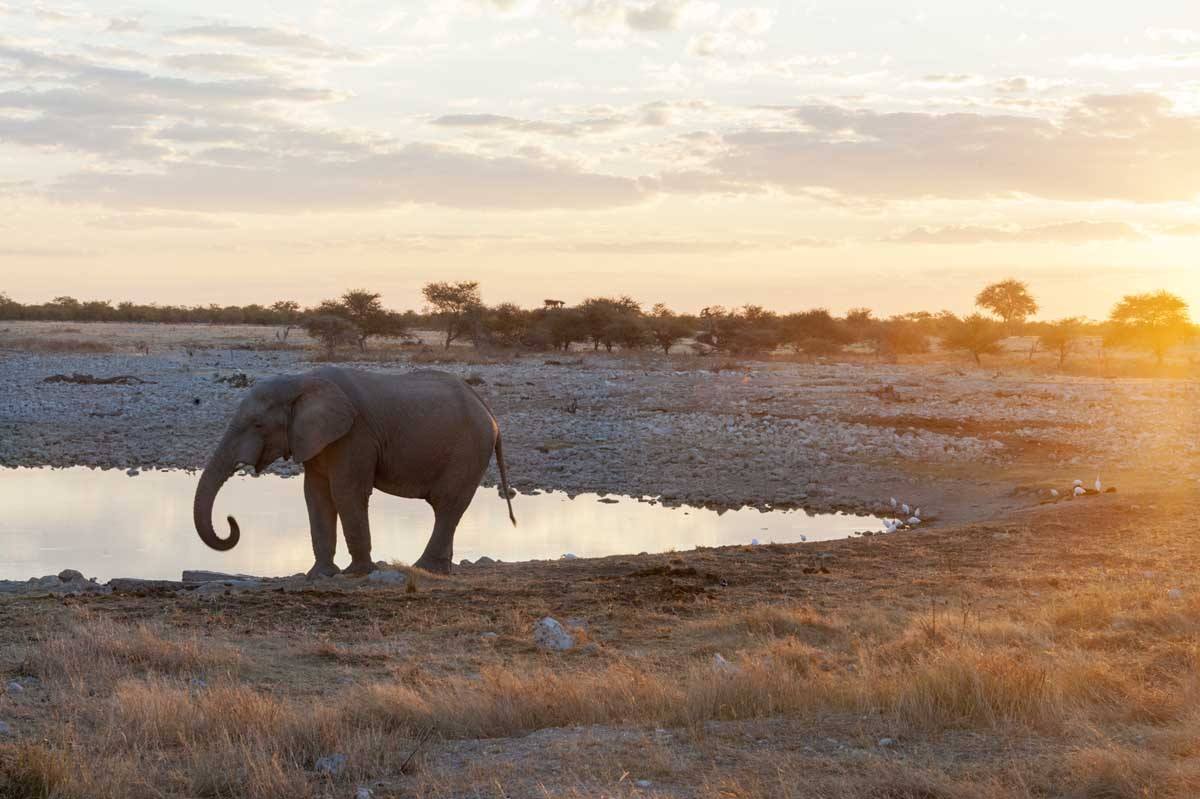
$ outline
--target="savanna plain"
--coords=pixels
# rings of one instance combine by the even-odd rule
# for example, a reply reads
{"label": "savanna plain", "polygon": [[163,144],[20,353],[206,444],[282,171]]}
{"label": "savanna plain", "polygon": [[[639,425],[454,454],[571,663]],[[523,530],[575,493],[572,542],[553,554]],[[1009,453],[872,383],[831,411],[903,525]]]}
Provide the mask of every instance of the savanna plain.
{"label": "savanna plain", "polygon": [[[1067,370],[1017,337],[982,362],[941,350],[884,360],[867,354],[744,358],[579,351],[549,354],[380,345],[331,357],[296,332],[284,340],[266,326],[0,323],[0,466],[198,469],[249,381],[333,358],[364,370],[439,368],[467,377],[500,419],[514,488],[619,495],[669,505],[784,507],[890,515],[892,497],[924,508],[916,529],[821,543],[770,544],[573,560],[463,565],[446,577],[409,570],[402,586],[335,579],[300,591],[185,592],[151,586],[108,594],[0,594],[0,797],[807,797],[897,799],[1193,797],[1200,794],[1200,593],[1196,507],[1200,494],[1200,388],[1194,350],[1180,348],[1153,370],[1139,353],[1112,354],[1085,340]],[[567,625],[575,644],[562,652],[536,644],[533,628],[547,615]],[[47,376],[136,377],[124,384],[45,383]],[[1105,489],[1075,497],[1074,480]]]}

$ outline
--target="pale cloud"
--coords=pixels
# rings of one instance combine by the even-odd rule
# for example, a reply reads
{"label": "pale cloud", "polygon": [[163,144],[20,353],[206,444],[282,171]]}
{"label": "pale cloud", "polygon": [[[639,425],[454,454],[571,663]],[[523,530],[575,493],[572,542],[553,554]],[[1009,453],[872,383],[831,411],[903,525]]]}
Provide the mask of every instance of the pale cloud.
{"label": "pale cloud", "polygon": [[997,93],[1009,95],[1016,94],[1022,94],[1028,92],[1031,87],[1030,82],[1026,77],[1018,76],[998,81],[995,85],[995,89]]}
{"label": "pale cloud", "polygon": [[609,31],[622,30],[651,34],[674,31],[688,25],[705,23],[713,18],[720,6],[716,3],[700,0],[551,0],[554,6],[568,19],[584,30],[597,31]]}
{"label": "pale cloud", "polygon": [[1177,28],[1149,28],[1146,32],[1146,37],[1156,42],[1163,41],[1179,44],[1185,44],[1200,43],[1200,30]]}
{"label": "pale cloud", "polygon": [[179,213],[129,213],[102,216],[88,221],[90,226],[107,230],[136,231],[155,229],[180,229],[213,230],[235,227],[231,222],[204,215]]}
{"label": "pale cloud", "polygon": [[1166,235],[1188,237],[1196,236],[1200,237],[1200,222],[1183,223],[1160,228],[1158,232]]}
{"label": "pale cloud", "polygon": [[976,113],[943,114],[854,110],[836,106],[801,106],[790,111],[794,120],[804,125],[800,130],[749,128],[723,136],[724,150],[707,165],[715,179],[798,192],[818,186],[844,195],[891,199],[928,197],[979,198],[1025,195],[1069,201],[1115,199],[1137,202],[1193,201],[1200,193],[1200,117],[1173,115],[1170,100],[1149,94],[1086,97],[1071,106],[1058,120]]}
{"label": "pale cloud", "polygon": [[976,225],[956,225],[941,227],[920,227],[889,237],[887,241],[912,244],[964,244],[1053,242],[1067,244],[1079,244],[1096,241],[1137,240],[1145,238],[1143,234],[1131,225],[1123,222],[1076,221],[1027,227],[1000,227]]}
{"label": "pale cloud", "polygon": [[624,116],[614,115],[600,116],[566,122],[553,122],[537,120],[529,120],[494,114],[454,114],[439,117],[431,121],[432,125],[482,132],[506,132],[529,133],[554,136],[575,137],[593,133],[608,132],[628,125],[630,120]]}
{"label": "pale cloud", "polygon": [[110,32],[121,33],[138,32],[144,29],[139,19],[133,18],[126,18],[119,17],[115,18],[110,18],[105,29]]}
{"label": "pale cloud", "polygon": [[203,53],[184,53],[168,55],[162,59],[162,63],[169,68],[185,71],[194,71],[222,75],[263,75],[278,71],[278,64],[254,56],[232,53]]}
{"label": "pale cloud", "polygon": [[767,45],[759,38],[772,28],[775,18],[774,11],[762,8],[739,8],[725,15],[715,29],[702,32],[692,37],[688,45],[689,54],[704,58],[714,58],[747,57],[763,51]]}
{"label": "pale cloud", "polygon": [[319,37],[307,33],[276,28],[217,23],[177,29],[167,34],[168,38],[175,41],[226,44],[235,44],[250,47],[284,51],[296,57],[348,60],[358,60],[364,58],[361,54],[349,48],[335,45]]}
{"label": "pale cloud", "polygon": [[1200,65],[1200,51],[1183,53],[1163,54],[1144,54],[1126,55],[1107,53],[1090,53],[1072,57],[1068,62],[1075,67],[1079,67],[1122,72],[1130,72],[1151,69],[1168,69],[1195,68]]}
{"label": "pale cloud", "polygon": [[300,211],[368,209],[408,204],[426,204],[453,208],[507,210],[568,209],[581,210],[619,207],[644,201],[648,191],[635,179],[591,172],[558,159],[521,156],[486,157],[443,146],[415,143],[393,150],[375,151],[365,148],[357,157],[341,160],[283,157],[262,153],[238,166],[199,162],[169,163],[155,173],[85,171],[64,177],[51,188],[49,196],[60,201],[95,203],[122,209],[162,209],[210,212],[290,213]]}

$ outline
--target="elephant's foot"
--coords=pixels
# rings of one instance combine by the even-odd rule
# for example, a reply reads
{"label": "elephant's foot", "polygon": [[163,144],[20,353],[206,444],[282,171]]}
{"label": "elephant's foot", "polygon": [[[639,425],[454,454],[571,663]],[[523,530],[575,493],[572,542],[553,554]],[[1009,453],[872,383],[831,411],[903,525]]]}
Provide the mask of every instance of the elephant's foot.
{"label": "elephant's foot", "polygon": [[421,569],[432,573],[447,575],[451,573],[451,560],[447,558],[433,558],[426,556],[422,556],[414,565],[415,568]]}
{"label": "elephant's foot", "polygon": [[307,573],[307,577],[310,579],[335,577],[341,570],[333,562],[327,563],[316,563]]}
{"label": "elephant's foot", "polygon": [[366,576],[377,570],[377,566],[373,562],[368,559],[363,561],[353,561],[342,573],[348,577],[361,577]]}

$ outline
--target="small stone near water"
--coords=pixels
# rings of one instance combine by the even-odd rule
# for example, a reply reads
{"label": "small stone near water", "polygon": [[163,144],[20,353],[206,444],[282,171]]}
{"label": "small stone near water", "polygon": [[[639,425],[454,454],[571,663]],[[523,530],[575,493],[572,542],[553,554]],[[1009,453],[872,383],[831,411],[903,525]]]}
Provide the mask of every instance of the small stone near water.
{"label": "small stone near water", "polygon": [[347,764],[347,756],[343,754],[334,754],[317,759],[315,766],[315,770],[319,773],[328,774],[332,776],[337,776],[344,770]]}
{"label": "small stone near water", "polygon": [[498,562],[487,556],[481,556],[476,560],[475,565],[489,565]]}
{"label": "small stone near water", "polygon": [[1184,599],[1184,593],[1182,589],[1176,588],[1172,588],[1168,593],[1169,599],[1178,601]]}
{"label": "small stone near water", "polygon": [[606,497],[598,500],[599,503],[604,504],[618,504],[620,501],[612,498]]}
{"label": "small stone near water", "polygon": [[534,634],[534,643],[542,648],[554,651],[565,651],[575,647],[575,638],[556,620],[550,617],[545,617],[535,625]]}
{"label": "small stone near water", "polygon": [[368,582],[386,585],[406,585],[408,578],[404,572],[393,570],[377,570],[370,573],[367,578]]}
{"label": "small stone near water", "polygon": [[84,581],[84,575],[79,571],[71,569],[65,569],[56,576],[64,582]]}
{"label": "small stone near water", "polygon": [[140,470],[136,468],[131,468],[126,470],[126,474],[131,477],[135,477],[140,474]]}

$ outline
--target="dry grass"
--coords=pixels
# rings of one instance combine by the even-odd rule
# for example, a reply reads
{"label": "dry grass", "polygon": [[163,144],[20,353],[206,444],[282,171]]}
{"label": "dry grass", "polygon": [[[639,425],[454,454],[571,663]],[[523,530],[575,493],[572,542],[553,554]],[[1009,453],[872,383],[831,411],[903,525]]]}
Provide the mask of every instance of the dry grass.
{"label": "dry grass", "polygon": [[115,351],[113,346],[108,342],[91,338],[66,338],[34,336],[25,336],[21,337],[0,337],[0,350],[5,350],[41,354],[107,354]]}

